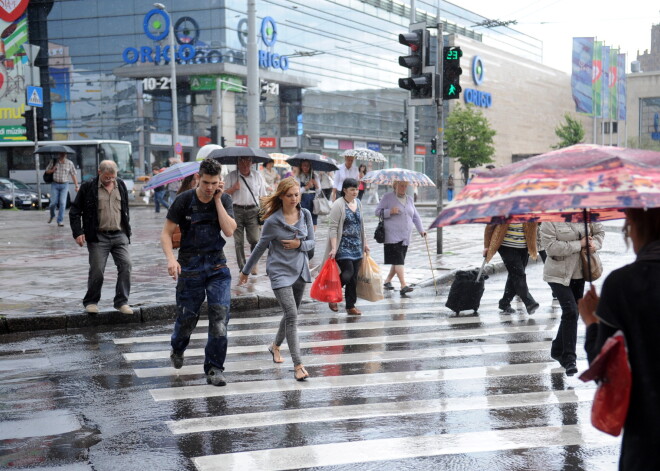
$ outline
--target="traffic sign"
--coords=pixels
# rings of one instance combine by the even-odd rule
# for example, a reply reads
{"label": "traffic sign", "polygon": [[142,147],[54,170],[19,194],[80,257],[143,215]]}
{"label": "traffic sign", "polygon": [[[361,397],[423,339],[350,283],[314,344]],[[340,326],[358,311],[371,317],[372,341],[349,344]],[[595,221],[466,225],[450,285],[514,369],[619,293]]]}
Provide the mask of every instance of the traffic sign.
{"label": "traffic sign", "polygon": [[182,144],[179,142],[178,141],[175,145],[175,151],[177,154],[181,154],[182,152]]}
{"label": "traffic sign", "polygon": [[28,106],[43,107],[43,87],[29,86],[27,88],[27,102]]}

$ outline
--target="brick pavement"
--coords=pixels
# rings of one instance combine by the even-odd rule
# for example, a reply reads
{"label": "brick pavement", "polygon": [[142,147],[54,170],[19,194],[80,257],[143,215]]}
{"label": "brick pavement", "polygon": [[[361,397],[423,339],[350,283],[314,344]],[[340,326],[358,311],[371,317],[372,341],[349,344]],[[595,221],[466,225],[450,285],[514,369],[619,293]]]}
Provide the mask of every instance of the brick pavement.
{"label": "brick pavement", "polygon": [[[130,302],[136,313],[132,316],[123,316],[112,309],[116,272],[110,257],[100,304],[101,313],[93,318],[84,313],[81,301],[85,292],[88,268],[87,249],[78,247],[72,238],[70,228],[47,223],[47,212],[0,210],[0,332],[79,327],[105,323],[143,322],[155,319],[171,318],[174,314],[175,282],[167,276],[166,262],[159,243],[159,236],[166,213],[155,214],[151,206],[131,206],[131,214],[133,233],[130,248],[133,263],[132,284]],[[461,225],[443,229],[444,255],[435,255],[436,231],[429,232],[429,246],[436,280],[439,284],[451,281],[455,270],[478,266],[481,261],[483,225]],[[233,282],[232,293],[232,310],[251,309],[276,305],[265,270],[265,255],[258,265],[259,276],[251,276],[247,287],[238,287]],[[414,233],[406,261],[406,281],[422,286],[433,286],[433,281],[424,240]],[[377,220],[373,215],[374,205],[366,206],[366,231],[371,240],[372,257],[380,264],[383,260],[383,246],[372,239]],[[319,264],[323,255],[327,236],[324,218],[319,221],[317,234],[318,246],[311,266]],[[225,250],[233,276],[237,272],[233,242],[229,240]],[[436,209],[423,206],[420,210],[425,227],[434,219]],[[500,260],[496,258],[489,268],[489,273],[503,268]],[[395,277],[394,286],[399,285]],[[383,272],[390,267],[383,266]]]}

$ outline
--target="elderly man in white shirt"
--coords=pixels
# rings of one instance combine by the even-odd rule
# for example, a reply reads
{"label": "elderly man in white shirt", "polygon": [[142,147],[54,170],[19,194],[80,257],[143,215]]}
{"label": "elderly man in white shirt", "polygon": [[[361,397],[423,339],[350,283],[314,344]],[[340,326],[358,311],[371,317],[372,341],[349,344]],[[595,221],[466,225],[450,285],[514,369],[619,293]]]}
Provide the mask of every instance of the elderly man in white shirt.
{"label": "elderly man in white shirt", "polygon": [[355,158],[354,156],[345,156],[345,162],[339,168],[335,173],[334,180],[334,185],[332,195],[333,202],[336,198],[336,194],[341,191],[344,180],[348,178],[352,178],[359,181],[359,171],[358,167],[353,165]]}
{"label": "elderly man in white shirt", "polygon": [[[259,240],[260,236],[259,213],[259,198],[267,195],[266,184],[261,174],[252,168],[252,157],[239,157],[237,165],[237,169],[229,173],[225,179],[225,192],[232,196],[234,216],[237,226],[233,236],[235,243],[236,256],[239,270],[246,264],[246,258],[244,250],[244,239],[246,235],[252,251]],[[253,276],[257,274],[255,266],[252,271]]]}

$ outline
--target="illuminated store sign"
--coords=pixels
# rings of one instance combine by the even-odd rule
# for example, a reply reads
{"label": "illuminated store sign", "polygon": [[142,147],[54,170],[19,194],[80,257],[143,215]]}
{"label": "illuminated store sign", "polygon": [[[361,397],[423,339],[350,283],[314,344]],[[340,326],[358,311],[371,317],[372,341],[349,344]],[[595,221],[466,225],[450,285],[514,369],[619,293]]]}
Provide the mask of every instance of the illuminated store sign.
{"label": "illuminated store sign", "polygon": [[[173,55],[170,50],[170,45],[127,47],[121,55],[125,63],[130,64],[141,63],[168,64],[172,57],[179,63],[218,63],[227,62],[245,65],[245,53],[241,51],[234,51],[230,50],[223,53],[217,49],[211,49],[199,40],[200,32],[197,22],[191,17],[186,16],[179,19],[174,26],[175,41],[177,45]],[[158,42],[164,40],[169,34],[171,18],[167,13],[157,9],[153,9],[144,16],[143,29],[146,36],[153,41]],[[288,57],[266,50],[258,50],[259,67],[264,68],[274,68],[284,70],[289,68]],[[277,23],[270,17],[266,17],[262,20],[261,29],[262,40],[266,47],[272,48],[277,40]]]}
{"label": "illuminated store sign", "polygon": [[[480,107],[489,108],[492,106],[492,95],[487,92],[483,92],[479,90],[469,88],[464,90],[463,94],[464,102]],[[484,79],[484,67],[483,60],[478,56],[474,56],[472,62],[472,78],[476,86],[483,84]]]}

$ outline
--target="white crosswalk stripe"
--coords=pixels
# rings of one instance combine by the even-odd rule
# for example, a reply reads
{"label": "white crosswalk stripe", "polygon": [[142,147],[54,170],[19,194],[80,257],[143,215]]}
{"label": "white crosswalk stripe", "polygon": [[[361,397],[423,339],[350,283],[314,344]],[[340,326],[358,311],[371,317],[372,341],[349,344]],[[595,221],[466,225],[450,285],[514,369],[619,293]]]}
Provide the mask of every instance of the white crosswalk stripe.
{"label": "white crosswalk stripe", "polygon": [[[445,298],[418,294],[418,299],[395,297],[364,306],[362,317],[339,315],[313,304],[304,307],[299,318],[302,356],[311,378],[304,382],[294,382],[290,358],[284,354],[285,364],[273,364],[266,349],[281,318],[277,313],[247,315],[231,320],[225,387],[206,385],[201,368],[208,323],[200,320],[185,355],[184,367],[176,371],[169,364],[169,330],[150,335],[113,339],[126,361],[133,363],[136,376],[148,382],[152,399],[162,406],[186,410],[165,423],[174,436],[207,436],[217,446],[200,448],[190,456],[197,470],[273,470],[342,466],[373,469],[442,469],[462,455],[483,459],[513,460],[520,451],[539,455],[537,463],[572,445],[587,450],[580,469],[615,470],[620,439],[600,433],[589,424],[589,412],[595,386],[565,376],[564,371],[549,355],[550,341],[555,336],[561,312],[551,306],[550,292],[541,282],[530,280],[530,288],[544,307],[530,317],[519,304],[517,314],[503,315],[496,307],[501,288],[492,286],[484,296],[479,316],[453,316],[443,305]],[[579,370],[588,367],[580,347],[585,331],[580,323],[578,336]],[[294,429],[297,439],[289,441],[271,438],[271,429],[280,435]],[[214,442],[212,437],[230,431],[232,440]],[[263,441],[251,441],[254,434],[268,437]],[[593,463],[589,450],[597,450]]]}

